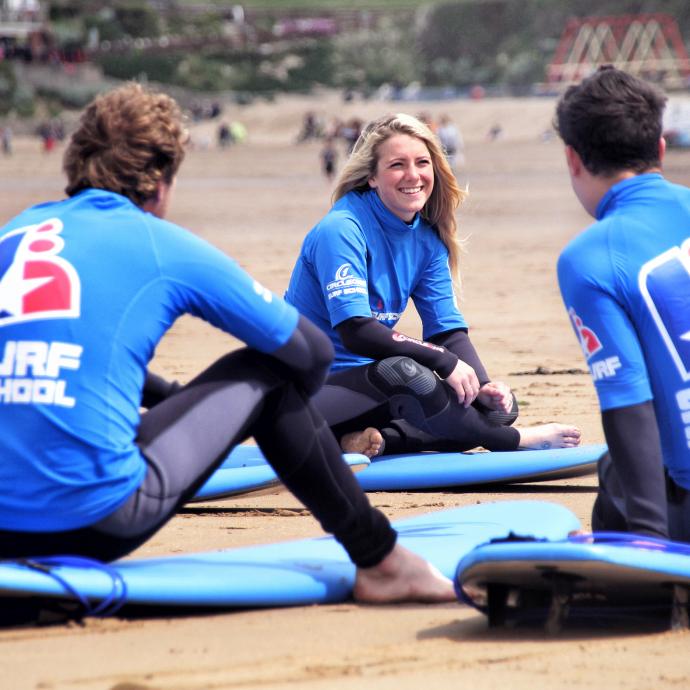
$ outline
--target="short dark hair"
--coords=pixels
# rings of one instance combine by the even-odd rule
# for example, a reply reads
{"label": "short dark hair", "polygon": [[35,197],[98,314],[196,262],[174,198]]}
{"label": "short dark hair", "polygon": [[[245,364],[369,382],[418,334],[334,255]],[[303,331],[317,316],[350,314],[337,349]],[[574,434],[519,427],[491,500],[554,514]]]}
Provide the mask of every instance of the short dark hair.
{"label": "short dark hair", "polygon": [[554,126],[565,144],[571,146],[578,154],[587,170],[593,174],[611,175],[623,170],[631,170],[637,173],[659,166],[659,141],[662,135],[662,116],[667,98],[662,91],[652,84],[608,65],[601,67],[578,85],[569,87],[557,104]]}

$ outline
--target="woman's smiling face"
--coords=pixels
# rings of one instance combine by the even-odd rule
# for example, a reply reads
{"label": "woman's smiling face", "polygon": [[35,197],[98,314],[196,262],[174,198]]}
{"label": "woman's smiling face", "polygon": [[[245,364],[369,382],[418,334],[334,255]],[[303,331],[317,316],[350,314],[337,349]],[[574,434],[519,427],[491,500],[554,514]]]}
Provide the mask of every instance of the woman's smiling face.
{"label": "woman's smiling face", "polygon": [[417,212],[421,211],[432,193],[434,182],[434,173],[431,155],[425,143],[421,140],[406,134],[395,134],[378,146],[378,160],[375,174],[369,180],[370,187],[376,190],[382,202],[396,216],[406,222],[410,222]]}

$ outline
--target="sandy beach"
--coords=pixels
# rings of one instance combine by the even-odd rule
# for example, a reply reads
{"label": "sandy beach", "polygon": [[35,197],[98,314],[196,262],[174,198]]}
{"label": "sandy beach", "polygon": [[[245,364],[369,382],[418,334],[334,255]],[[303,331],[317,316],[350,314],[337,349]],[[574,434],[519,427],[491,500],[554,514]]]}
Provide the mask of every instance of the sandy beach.
{"label": "sandy beach", "polygon": [[[571,191],[559,140],[547,136],[554,107],[553,99],[460,101],[426,103],[342,102],[335,94],[226,107],[225,118],[243,122],[249,132],[246,142],[222,150],[215,146],[215,123],[201,123],[192,128],[196,145],[183,165],[169,217],[217,245],[273,291],[282,295],[305,232],[328,210],[331,187],[320,172],[319,142],[294,143],[304,114],[310,108],[325,116],[370,118],[391,111],[449,115],[464,133],[466,163],[457,175],[471,192],[459,215],[467,249],[462,261],[462,310],[470,324],[472,338],[491,376],[511,384],[521,405],[521,423],[572,422],[580,426],[585,444],[604,442],[594,390],[560,299],[555,276],[555,261],[563,245],[590,222]],[[0,629],[0,686],[9,690],[202,690],[219,688],[338,690],[371,690],[470,687],[476,690],[546,688],[633,690],[688,687],[690,674],[689,633],[660,631],[638,623],[612,628],[568,628],[554,637],[539,629],[489,630],[485,617],[460,604],[435,605],[367,606],[345,604],[127,620],[116,618],[38,628]],[[141,556],[210,550],[321,535],[319,526],[289,493],[280,492],[189,506],[134,555]],[[553,501],[568,506],[588,529],[597,478],[587,477],[479,491],[371,493],[371,501],[394,519],[450,507],[519,498]],[[62,197],[61,148],[44,155],[38,139],[17,137],[13,156],[0,158],[0,223],[32,203]],[[193,318],[182,318],[161,342],[151,369],[184,382],[239,342]],[[665,166],[669,179],[690,185],[690,152],[670,151]],[[400,327],[405,333],[421,335],[416,313],[408,312]],[[488,142],[487,131],[499,122],[503,135]]]}

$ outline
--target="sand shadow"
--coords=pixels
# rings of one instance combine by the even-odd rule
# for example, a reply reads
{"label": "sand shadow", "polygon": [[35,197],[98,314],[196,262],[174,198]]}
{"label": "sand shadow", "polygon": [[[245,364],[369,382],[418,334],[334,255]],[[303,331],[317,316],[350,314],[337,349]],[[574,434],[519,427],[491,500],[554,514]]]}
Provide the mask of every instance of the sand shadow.
{"label": "sand shadow", "polygon": [[474,613],[470,610],[468,616],[439,626],[421,631],[416,637],[420,640],[429,640],[440,639],[461,642],[523,642],[528,641],[544,643],[570,641],[580,641],[641,636],[670,631],[670,613],[660,613],[654,616],[641,614],[633,615],[600,614],[596,617],[575,613],[566,619],[561,629],[556,632],[548,632],[545,627],[545,617],[539,617],[532,621],[497,627],[491,627],[486,616],[478,612]]}

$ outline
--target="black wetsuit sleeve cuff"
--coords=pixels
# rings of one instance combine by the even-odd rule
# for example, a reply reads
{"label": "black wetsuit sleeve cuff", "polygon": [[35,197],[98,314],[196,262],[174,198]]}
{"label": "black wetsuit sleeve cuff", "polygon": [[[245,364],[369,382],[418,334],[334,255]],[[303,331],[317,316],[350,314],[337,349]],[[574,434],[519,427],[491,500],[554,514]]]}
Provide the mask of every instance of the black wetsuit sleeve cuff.
{"label": "black wetsuit sleeve cuff", "polygon": [[308,395],[312,395],[320,389],[325,380],[334,356],[333,346],[328,336],[304,316],[300,315],[295,330],[287,342],[277,350],[273,352],[272,356],[282,362],[288,369],[291,377]]}
{"label": "black wetsuit sleeve cuff", "polygon": [[659,434],[653,403],[649,401],[641,404],[608,410],[602,412],[602,422],[613,466],[624,497],[625,513],[628,530],[632,532],[668,537],[666,483]]}
{"label": "black wetsuit sleeve cuff", "polygon": [[176,381],[168,381],[161,376],[147,371],[142,394],[141,407],[150,409],[176,392],[181,388],[181,384]]}
{"label": "black wetsuit sleeve cuff", "polygon": [[345,347],[353,353],[376,360],[397,356],[410,357],[420,364],[438,373],[441,378],[445,378],[451,374],[457,364],[458,357],[442,346],[410,337],[388,328],[371,317],[353,317],[337,325],[336,329]]}
{"label": "black wetsuit sleeve cuff", "polygon": [[429,342],[443,347],[455,355],[459,359],[473,368],[481,386],[490,381],[490,378],[473,344],[470,339],[467,329],[457,329],[449,331],[445,331],[429,337]]}

